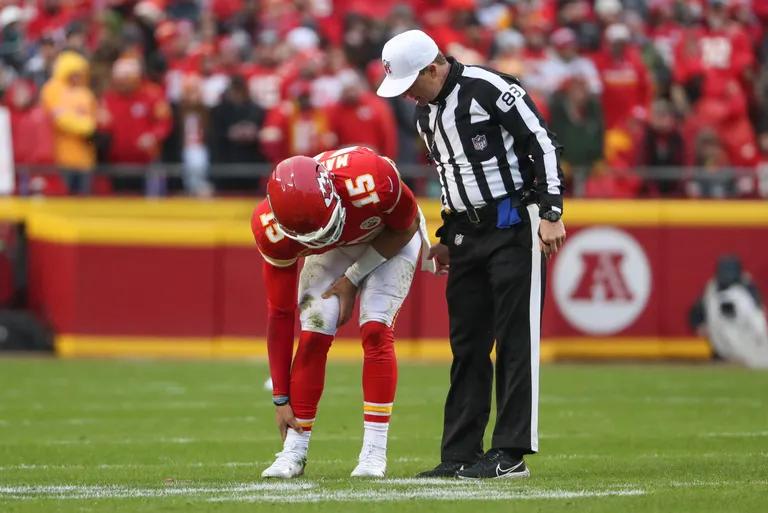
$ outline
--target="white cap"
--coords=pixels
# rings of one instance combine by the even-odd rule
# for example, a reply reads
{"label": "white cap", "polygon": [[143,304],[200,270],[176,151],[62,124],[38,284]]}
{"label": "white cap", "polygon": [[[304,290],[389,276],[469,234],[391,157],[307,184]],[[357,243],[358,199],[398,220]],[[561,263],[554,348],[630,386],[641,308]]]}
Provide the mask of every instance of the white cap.
{"label": "white cap", "polygon": [[616,23],[611,25],[607,28],[605,33],[607,40],[613,42],[622,40],[627,41],[631,38],[631,34],[629,28],[624,24],[620,23]]}
{"label": "white cap", "polygon": [[597,0],[594,7],[595,11],[600,15],[608,16],[611,15],[616,15],[622,11],[622,3],[618,0]]}
{"label": "white cap", "polygon": [[512,49],[522,49],[525,45],[525,37],[519,32],[512,29],[506,29],[496,33],[495,40],[498,47],[503,50]]}
{"label": "white cap", "polygon": [[409,30],[393,37],[385,44],[382,53],[382,61],[386,75],[384,80],[376,91],[378,95],[384,97],[395,97],[400,95],[410,88],[418,76],[420,70],[431,64],[439,53],[438,47],[434,40],[425,33],[419,30]]}
{"label": "white cap", "polygon": [[298,51],[305,51],[312,50],[318,47],[319,43],[319,37],[315,31],[307,27],[297,27],[287,33],[286,40],[291,47]]}
{"label": "white cap", "polygon": [[23,18],[23,12],[18,6],[10,5],[0,10],[0,29],[4,28],[9,25],[21,21]]}

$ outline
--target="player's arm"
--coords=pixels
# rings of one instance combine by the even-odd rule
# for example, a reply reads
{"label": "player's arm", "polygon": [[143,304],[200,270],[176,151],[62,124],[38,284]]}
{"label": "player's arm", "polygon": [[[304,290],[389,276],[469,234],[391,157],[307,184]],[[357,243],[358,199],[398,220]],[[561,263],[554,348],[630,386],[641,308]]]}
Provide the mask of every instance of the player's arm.
{"label": "player's arm", "polygon": [[276,422],[283,441],[289,427],[299,432],[303,431],[296,419],[290,404],[290,370],[292,362],[296,303],[295,301],[298,271],[296,261],[285,267],[276,266],[265,259],[263,272],[267,295],[268,314],[267,325],[267,344],[270,373],[273,384],[273,400],[276,410]]}
{"label": "player's arm", "polygon": [[273,398],[276,404],[289,400],[289,393],[290,370],[293,351],[296,302],[296,292],[298,271],[296,262],[286,267],[277,267],[265,261],[263,267],[263,274],[267,297],[267,344],[270,372],[273,383]]}
{"label": "player's arm", "polygon": [[380,161],[379,171],[383,176],[382,182],[386,190],[377,191],[381,204],[381,214],[384,225],[384,229],[370,244],[358,260],[348,267],[343,276],[336,281],[323,295],[324,299],[336,294],[340,301],[339,327],[351,317],[358,286],[363,279],[386,261],[399,253],[409,242],[419,229],[420,219],[415,197],[408,187],[401,181],[394,165],[389,159]]}
{"label": "player's arm", "polygon": [[267,343],[270,372],[273,382],[273,393],[276,404],[288,399],[290,369],[293,350],[297,279],[298,274],[297,257],[293,249],[287,246],[288,240],[277,227],[272,213],[263,202],[254,212],[250,222],[255,241],[264,260],[263,267],[263,275],[267,304]]}

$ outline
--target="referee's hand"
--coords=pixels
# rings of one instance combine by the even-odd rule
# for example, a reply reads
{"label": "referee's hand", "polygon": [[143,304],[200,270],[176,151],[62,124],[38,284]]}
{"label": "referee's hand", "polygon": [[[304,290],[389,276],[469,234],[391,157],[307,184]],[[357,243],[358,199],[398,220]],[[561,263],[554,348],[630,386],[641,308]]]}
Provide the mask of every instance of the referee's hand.
{"label": "referee's hand", "polygon": [[539,229],[539,241],[541,250],[547,258],[553,255],[562,248],[566,237],[566,231],[562,220],[552,222],[541,218]]}
{"label": "referee's hand", "polygon": [[438,243],[430,247],[428,255],[428,259],[434,259],[437,267],[436,270],[436,274],[443,275],[448,274],[449,264],[449,250],[447,246],[440,243]]}

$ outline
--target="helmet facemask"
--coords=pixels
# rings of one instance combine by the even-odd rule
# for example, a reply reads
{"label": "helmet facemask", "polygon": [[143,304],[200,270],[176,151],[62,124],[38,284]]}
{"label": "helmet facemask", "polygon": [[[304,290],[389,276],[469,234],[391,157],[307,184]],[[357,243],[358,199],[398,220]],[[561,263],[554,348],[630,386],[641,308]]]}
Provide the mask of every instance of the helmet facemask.
{"label": "helmet facemask", "polygon": [[319,249],[335,243],[339,240],[342,234],[345,223],[346,212],[337,195],[337,201],[328,223],[323,227],[313,232],[301,234],[288,229],[277,222],[279,228],[288,237],[304,245],[313,249]]}

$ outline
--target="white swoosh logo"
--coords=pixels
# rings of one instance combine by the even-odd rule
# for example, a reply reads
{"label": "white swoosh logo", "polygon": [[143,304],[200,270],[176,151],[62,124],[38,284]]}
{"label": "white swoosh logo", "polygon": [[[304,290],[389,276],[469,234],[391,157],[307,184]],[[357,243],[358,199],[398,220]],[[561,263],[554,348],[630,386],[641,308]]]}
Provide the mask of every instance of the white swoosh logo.
{"label": "white swoosh logo", "polygon": [[497,476],[502,476],[500,475],[506,474],[515,470],[520,467],[523,463],[523,461],[521,461],[516,465],[507,469],[502,469],[500,465],[501,464],[497,464],[496,471]]}

